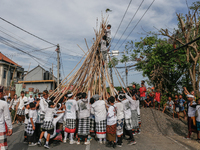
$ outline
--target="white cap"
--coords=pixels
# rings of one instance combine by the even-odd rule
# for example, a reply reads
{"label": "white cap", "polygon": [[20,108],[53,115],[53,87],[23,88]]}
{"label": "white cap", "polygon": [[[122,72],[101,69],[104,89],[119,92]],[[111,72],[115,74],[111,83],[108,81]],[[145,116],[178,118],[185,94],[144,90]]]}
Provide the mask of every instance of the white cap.
{"label": "white cap", "polygon": [[188,95],[187,96],[187,97],[192,98],[194,98],[194,96],[190,94]]}

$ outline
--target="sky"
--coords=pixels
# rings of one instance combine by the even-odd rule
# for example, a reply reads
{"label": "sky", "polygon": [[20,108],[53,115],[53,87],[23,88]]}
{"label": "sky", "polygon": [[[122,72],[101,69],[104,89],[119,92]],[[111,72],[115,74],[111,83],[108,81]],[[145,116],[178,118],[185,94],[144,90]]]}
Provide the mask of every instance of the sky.
{"label": "sky", "polygon": [[[177,28],[177,20],[176,13],[186,14],[188,10],[185,0],[156,0],[131,34],[127,37],[152,2],[154,0],[144,0],[141,7],[124,34],[120,40],[122,34],[142,1],[143,0],[133,0],[115,37],[113,38],[115,34],[130,1],[131,0],[75,0],[71,1],[67,0],[61,0],[57,1],[53,0],[33,0],[35,1],[17,0],[13,1],[9,0],[0,0],[0,16],[10,22],[31,33],[54,44],[59,44],[61,52],[61,76],[63,80],[75,66],[85,53],[76,45],[78,44],[84,51],[88,51],[84,39],[86,39],[89,47],[92,45],[92,41],[95,36],[94,29],[99,29],[101,20],[103,14],[104,17],[108,16],[108,23],[112,25],[111,32],[113,40],[111,47],[111,50],[118,50],[123,53],[126,42],[133,40],[137,42],[141,40],[139,39],[146,36],[144,31],[157,31],[154,26],[159,29],[164,28],[168,28],[171,32],[175,28]],[[10,40],[19,42],[22,44],[18,46],[24,51],[29,52],[32,56],[27,55],[4,44],[0,43],[0,52],[7,56],[27,70],[31,70],[39,64],[47,70],[53,67],[55,77],[56,75],[56,51],[55,53],[56,46],[52,47],[52,45],[36,38],[24,32],[0,19],[0,36]],[[133,69],[128,72],[128,82],[129,84],[133,82],[140,83],[141,80],[148,79],[142,76],[142,72],[138,72]],[[125,69],[119,69],[120,73],[125,82]],[[115,73],[114,75],[114,85],[119,86]],[[188,0],[189,7],[196,0]],[[108,7],[112,12],[105,13],[105,11]],[[137,62],[130,62],[126,65],[131,65]],[[121,55],[116,57],[120,60]],[[124,64],[120,64],[117,66],[124,66]],[[119,42],[116,46],[116,44],[120,38]],[[35,50],[41,50],[39,51],[33,51]]]}

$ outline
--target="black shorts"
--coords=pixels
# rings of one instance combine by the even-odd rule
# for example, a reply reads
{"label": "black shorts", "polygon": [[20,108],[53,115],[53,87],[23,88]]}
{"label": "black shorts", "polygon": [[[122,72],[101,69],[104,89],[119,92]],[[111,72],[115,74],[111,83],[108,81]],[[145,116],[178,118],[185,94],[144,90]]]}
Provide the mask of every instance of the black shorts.
{"label": "black shorts", "polygon": [[54,133],[54,129],[47,130],[43,129],[41,130],[44,131],[45,133],[45,130],[48,134],[52,135]]}

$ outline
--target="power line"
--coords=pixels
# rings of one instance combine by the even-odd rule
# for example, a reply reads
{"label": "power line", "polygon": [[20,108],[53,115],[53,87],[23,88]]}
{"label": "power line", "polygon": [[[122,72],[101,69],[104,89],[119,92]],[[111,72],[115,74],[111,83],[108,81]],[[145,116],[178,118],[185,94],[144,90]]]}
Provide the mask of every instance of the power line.
{"label": "power line", "polygon": [[130,0],[130,1],[124,14],[120,23],[114,36],[110,44],[111,44],[113,40],[114,40],[117,33],[124,19],[127,12],[132,1],[133,0]]}
{"label": "power line", "polygon": [[14,24],[1,17],[0,18],[0,19],[15,27],[33,36],[43,41],[52,45],[56,46],[56,44],[54,44],[37,36],[29,32]]}
{"label": "power line", "polygon": [[142,1],[139,6],[135,13],[134,14],[126,28],[122,34],[120,38],[115,45],[116,46],[112,49],[115,49],[117,45],[126,31],[131,23],[132,21],[135,17],[142,5],[144,1],[145,0],[142,0]]}
{"label": "power line", "polygon": [[126,38],[123,42],[118,48],[118,49],[121,48],[121,47],[125,42],[130,35],[134,30],[143,18],[148,11],[155,1],[156,0],[153,0],[153,1],[149,6],[145,12],[142,16],[134,27]]}

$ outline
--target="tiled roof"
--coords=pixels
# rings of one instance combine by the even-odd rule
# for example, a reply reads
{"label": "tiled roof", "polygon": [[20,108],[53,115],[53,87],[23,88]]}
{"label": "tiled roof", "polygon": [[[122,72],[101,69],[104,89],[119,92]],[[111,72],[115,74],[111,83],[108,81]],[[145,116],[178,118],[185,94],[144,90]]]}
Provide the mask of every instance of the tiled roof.
{"label": "tiled roof", "polygon": [[22,67],[16,63],[4,55],[0,52],[0,60],[2,60],[6,62],[10,63],[17,66]]}

